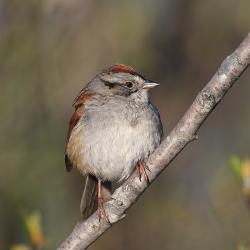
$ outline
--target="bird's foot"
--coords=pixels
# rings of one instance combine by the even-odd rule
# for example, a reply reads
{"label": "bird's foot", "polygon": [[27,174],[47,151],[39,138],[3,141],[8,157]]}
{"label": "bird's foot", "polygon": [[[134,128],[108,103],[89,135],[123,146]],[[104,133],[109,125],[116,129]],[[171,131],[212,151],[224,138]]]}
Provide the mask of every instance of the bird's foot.
{"label": "bird's foot", "polygon": [[97,212],[98,214],[99,222],[103,219],[105,219],[109,224],[110,222],[106,214],[106,212],[104,206],[105,201],[103,197],[98,197],[98,207]]}
{"label": "bird's foot", "polygon": [[137,163],[136,168],[136,172],[138,176],[140,181],[141,181],[142,177],[143,174],[146,180],[147,184],[149,184],[149,179],[146,171],[147,169],[150,173],[151,172],[149,168],[145,162],[144,160],[139,160]]}

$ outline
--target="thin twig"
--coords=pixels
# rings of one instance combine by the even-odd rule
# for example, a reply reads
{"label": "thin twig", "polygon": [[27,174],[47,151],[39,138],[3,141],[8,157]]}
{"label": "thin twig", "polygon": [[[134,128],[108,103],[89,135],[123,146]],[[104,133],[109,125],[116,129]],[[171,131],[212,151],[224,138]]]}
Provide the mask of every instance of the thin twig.
{"label": "thin twig", "polygon": [[[215,74],[205,87],[201,90],[190,107],[175,127],[167,137],[149,158],[146,162],[152,172],[148,172],[149,182],[152,183],[156,178],[182,150],[188,143],[197,138],[197,131],[211,112],[222,99],[227,92],[250,64],[250,32],[247,36],[235,51],[225,59]],[[105,204],[105,210],[111,224],[108,223],[104,220],[100,223],[96,212],[86,220],[78,223],[65,241],[61,245],[57,250],[81,250],[85,249],[91,244],[115,223],[125,217],[125,213],[128,208],[132,206],[148,186],[143,177],[141,183],[134,172],[130,178],[117,189],[112,196],[113,199]]]}

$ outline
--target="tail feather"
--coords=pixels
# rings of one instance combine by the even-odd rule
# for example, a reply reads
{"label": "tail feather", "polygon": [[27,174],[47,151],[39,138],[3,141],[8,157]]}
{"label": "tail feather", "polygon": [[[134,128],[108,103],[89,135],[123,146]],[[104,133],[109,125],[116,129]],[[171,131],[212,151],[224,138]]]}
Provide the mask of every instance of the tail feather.
{"label": "tail feather", "polygon": [[[88,218],[96,209],[97,211],[98,201],[98,179],[91,175],[87,175],[84,188],[83,194],[81,199],[80,208],[81,213],[83,218],[84,219]],[[105,201],[107,201],[111,199],[111,193],[112,187],[111,182],[103,182],[102,185],[102,194]]]}
{"label": "tail feather", "polygon": [[80,209],[83,219],[85,219],[89,217],[97,208],[97,204],[98,186],[98,182],[96,178],[90,175],[89,175],[86,177],[84,189],[82,196],[80,205]]}

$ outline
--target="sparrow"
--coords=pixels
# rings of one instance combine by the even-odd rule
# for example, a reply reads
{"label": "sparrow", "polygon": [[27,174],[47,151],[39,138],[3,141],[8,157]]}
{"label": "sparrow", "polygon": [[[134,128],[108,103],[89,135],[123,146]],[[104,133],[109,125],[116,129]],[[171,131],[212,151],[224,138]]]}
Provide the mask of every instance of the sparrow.
{"label": "sparrow", "polygon": [[80,92],[76,98],[73,105],[75,110],[70,120],[65,151],[65,164],[68,172],[73,168],[77,169],[81,175],[86,177],[80,208],[83,219],[88,218],[97,208],[99,220],[104,217],[107,218],[104,207],[104,203],[111,198],[112,188],[113,183],[119,184],[125,181],[131,174],[136,169],[139,179],[143,176],[148,181],[147,171],[150,171],[145,162],[147,158],[160,143],[163,135],[163,129],[159,113],[150,101],[148,93],[149,90],[159,85],[152,81],[148,80],[141,74],[136,71],[133,67],[122,64],[116,64],[104,70],[95,76]]}

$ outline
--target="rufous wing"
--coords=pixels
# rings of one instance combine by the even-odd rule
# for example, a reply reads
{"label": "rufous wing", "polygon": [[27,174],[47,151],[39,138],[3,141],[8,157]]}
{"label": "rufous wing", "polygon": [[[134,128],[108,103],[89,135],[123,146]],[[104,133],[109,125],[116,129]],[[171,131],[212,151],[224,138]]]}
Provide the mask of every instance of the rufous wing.
{"label": "rufous wing", "polygon": [[[79,121],[82,116],[84,115],[84,112],[85,102],[93,95],[86,90],[82,90],[75,100],[74,104],[73,105],[75,109],[75,110],[70,120],[66,143],[66,149],[69,141],[73,130]],[[67,150],[66,150],[65,151],[65,163],[67,171],[70,171],[73,167],[73,165],[71,161],[69,156],[67,154]]]}

